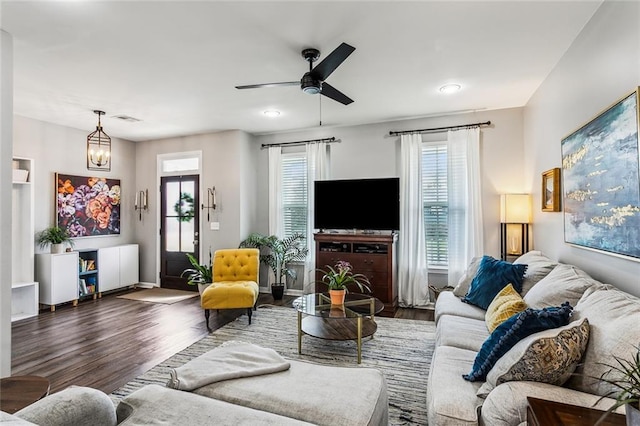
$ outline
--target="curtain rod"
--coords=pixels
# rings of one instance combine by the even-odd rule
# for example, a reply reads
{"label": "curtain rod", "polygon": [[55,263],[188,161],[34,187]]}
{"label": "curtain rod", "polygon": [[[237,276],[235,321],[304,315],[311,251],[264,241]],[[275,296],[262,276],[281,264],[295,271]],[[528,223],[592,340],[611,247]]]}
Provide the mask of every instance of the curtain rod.
{"label": "curtain rod", "polygon": [[403,131],[390,131],[389,134],[391,136],[396,136],[405,134],[424,133],[433,133],[442,132],[448,130],[471,128],[491,125],[491,121],[482,122],[469,124],[450,126],[440,127],[436,128],[422,129]]}
{"label": "curtain rod", "polygon": [[335,136],[329,138],[318,139],[299,141],[289,142],[269,144],[263,144],[261,145],[261,149],[267,148],[271,146],[283,146],[300,145],[319,142],[329,142],[327,143],[336,142],[340,142],[340,140],[336,140]]}

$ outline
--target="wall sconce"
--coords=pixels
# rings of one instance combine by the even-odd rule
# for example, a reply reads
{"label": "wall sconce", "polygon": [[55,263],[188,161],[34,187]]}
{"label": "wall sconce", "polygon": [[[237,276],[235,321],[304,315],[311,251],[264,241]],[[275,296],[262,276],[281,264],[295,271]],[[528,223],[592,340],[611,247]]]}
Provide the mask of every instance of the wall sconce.
{"label": "wall sconce", "polygon": [[531,221],[531,196],[528,194],[501,194],[500,199],[501,244],[501,260],[508,260],[508,257],[517,257],[525,253],[529,250],[529,225]]}
{"label": "wall sconce", "polygon": [[209,188],[207,188],[207,204],[202,204],[201,210],[207,209],[207,221],[210,222],[210,210],[214,210],[215,211],[217,205],[216,202],[216,189],[214,185],[213,187]]}
{"label": "wall sconce", "polygon": [[94,113],[98,115],[98,124],[95,131],[91,133],[87,136],[87,169],[92,170],[111,171],[111,139],[103,130],[101,125],[100,116],[105,114],[105,111],[94,110]]}
{"label": "wall sconce", "polygon": [[139,213],[139,220],[142,221],[142,211],[148,210],[148,189],[147,189],[136,192],[134,207],[134,210]]}

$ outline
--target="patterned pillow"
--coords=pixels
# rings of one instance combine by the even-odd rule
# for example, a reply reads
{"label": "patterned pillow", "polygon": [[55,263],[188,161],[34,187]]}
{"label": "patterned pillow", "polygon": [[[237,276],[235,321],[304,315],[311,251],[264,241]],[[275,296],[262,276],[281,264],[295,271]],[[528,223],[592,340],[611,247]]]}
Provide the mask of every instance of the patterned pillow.
{"label": "patterned pillow", "polygon": [[470,289],[462,300],[464,302],[475,305],[486,310],[493,299],[507,284],[511,283],[519,294],[522,288],[523,277],[528,265],[519,264],[517,265],[485,255],[482,259],[476,275],[471,282]]}
{"label": "patterned pillow", "polygon": [[523,300],[521,296],[515,290],[512,284],[509,284],[499,292],[488,307],[485,316],[485,321],[489,332],[493,332],[496,327],[512,316],[526,309],[528,306]]}
{"label": "patterned pillow", "polygon": [[499,359],[517,343],[524,338],[540,331],[560,327],[569,323],[569,318],[573,309],[567,302],[558,307],[552,307],[536,310],[529,308],[518,314],[514,315],[498,326],[485,341],[476,356],[471,372],[462,376],[469,381],[480,381],[485,380],[487,374]]}
{"label": "patterned pillow", "polygon": [[477,391],[477,396],[484,398],[497,386],[508,381],[532,381],[546,383],[561,386],[569,379],[576,368],[586,348],[589,339],[590,327],[587,318],[581,320],[577,320],[563,327],[544,331],[534,334],[522,340],[498,360],[487,376],[485,384]]}

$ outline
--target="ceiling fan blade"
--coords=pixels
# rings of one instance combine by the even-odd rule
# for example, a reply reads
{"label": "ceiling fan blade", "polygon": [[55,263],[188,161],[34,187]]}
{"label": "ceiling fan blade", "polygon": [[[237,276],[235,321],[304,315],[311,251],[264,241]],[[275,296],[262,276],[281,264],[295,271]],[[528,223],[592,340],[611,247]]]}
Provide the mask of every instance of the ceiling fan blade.
{"label": "ceiling fan blade", "polygon": [[345,105],[352,103],[354,101],[338,90],[329,84],[325,82],[322,85],[322,89],[321,94],[330,98]]}
{"label": "ceiling fan blade", "polygon": [[291,82],[280,82],[274,83],[256,84],[250,85],[234,86],[238,89],[244,89],[263,88],[268,87],[289,86],[300,85],[300,81],[293,81]]}
{"label": "ceiling fan blade", "polygon": [[311,70],[311,75],[314,79],[322,81],[326,80],[329,75],[356,49],[346,43],[342,43],[315,67]]}

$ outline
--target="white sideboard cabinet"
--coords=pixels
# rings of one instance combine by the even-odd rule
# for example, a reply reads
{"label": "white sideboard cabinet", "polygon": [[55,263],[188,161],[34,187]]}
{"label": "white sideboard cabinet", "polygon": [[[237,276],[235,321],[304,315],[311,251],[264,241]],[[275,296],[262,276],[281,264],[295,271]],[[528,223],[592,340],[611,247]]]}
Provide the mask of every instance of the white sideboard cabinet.
{"label": "white sideboard cabinet", "polygon": [[55,305],[73,301],[75,306],[79,299],[89,297],[98,298],[104,292],[137,284],[139,280],[139,249],[137,243],[96,249],[88,249],[57,254],[44,253],[36,255],[36,277],[39,282],[40,304],[49,305],[54,312]]}
{"label": "white sideboard cabinet", "polygon": [[39,298],[41,304],[49,305],[54,312],[56,305],[72,301],[77,304],[79,293],[78,285],[79,275],[78,267],[79,263],[79,256],[78,252],[73,251],[64,253],[54,254],[46,253],[36,254],[36,278],[39,283]]}
{"label": "white sideboard cabinet", "polygon": [[124,245],[98,249],[98,263],[100,266],[98,273],[99,291],[104,292],[134,285],[139,283],[139,248],[137,244],[128,244]]}

